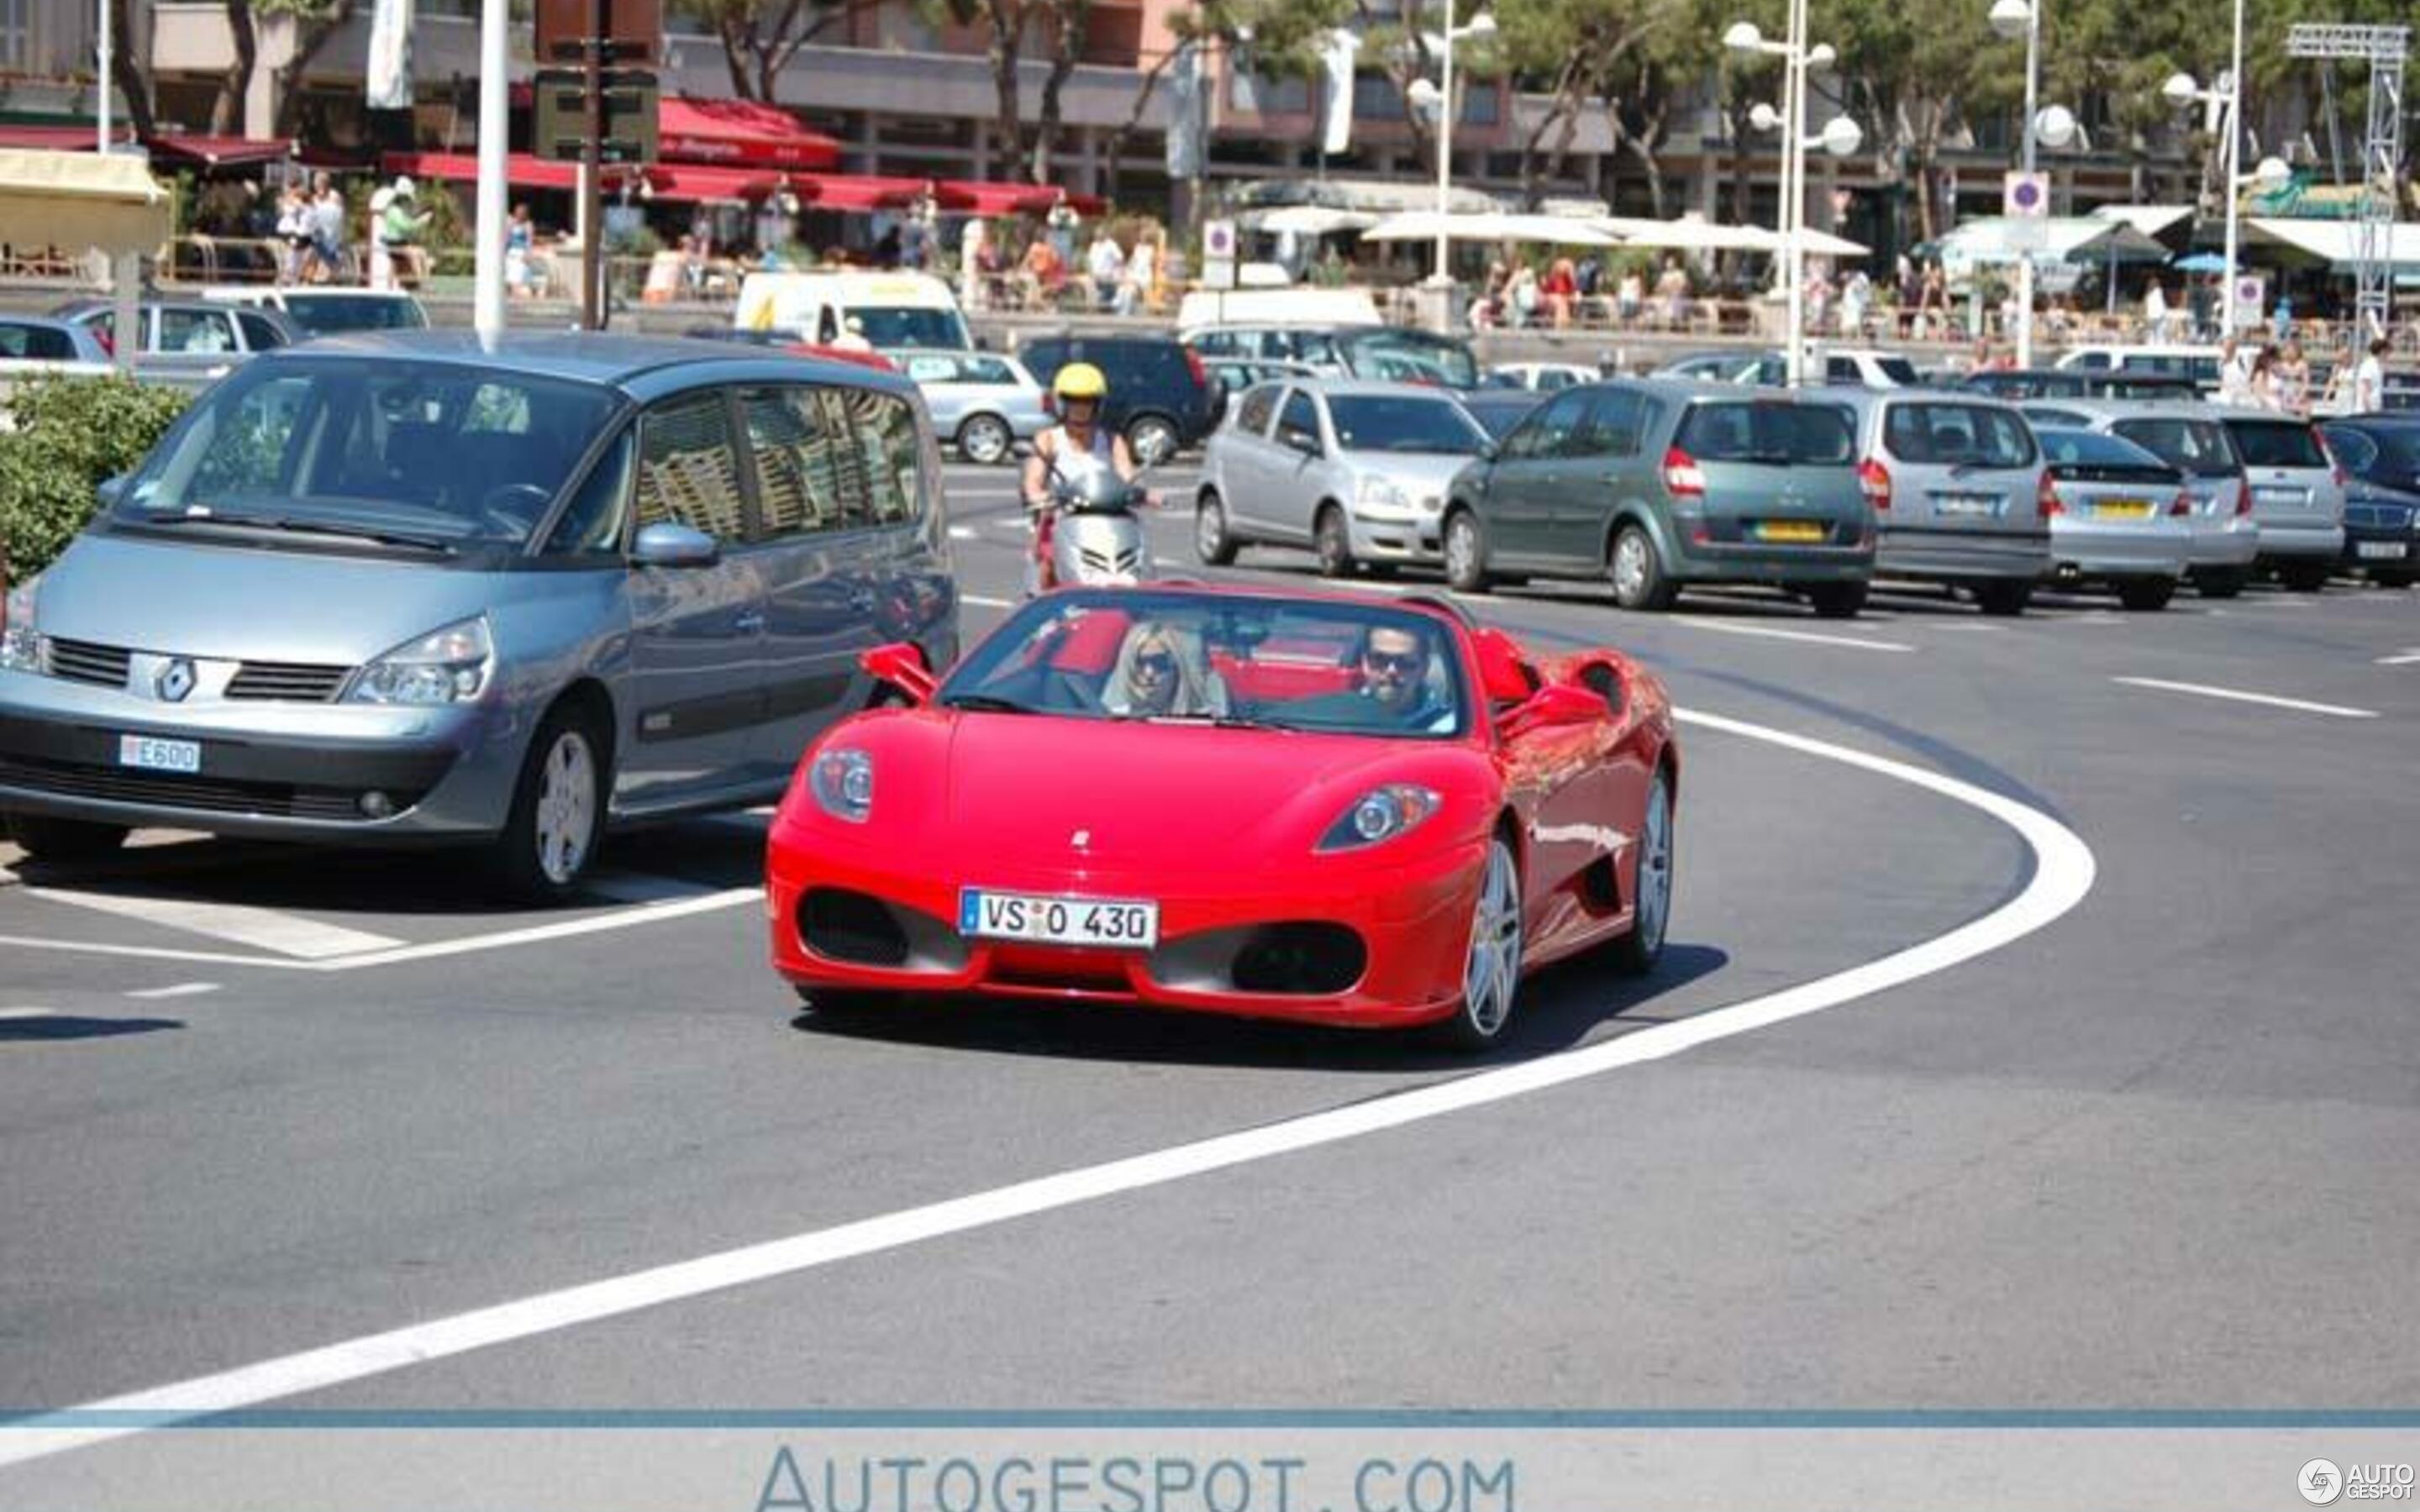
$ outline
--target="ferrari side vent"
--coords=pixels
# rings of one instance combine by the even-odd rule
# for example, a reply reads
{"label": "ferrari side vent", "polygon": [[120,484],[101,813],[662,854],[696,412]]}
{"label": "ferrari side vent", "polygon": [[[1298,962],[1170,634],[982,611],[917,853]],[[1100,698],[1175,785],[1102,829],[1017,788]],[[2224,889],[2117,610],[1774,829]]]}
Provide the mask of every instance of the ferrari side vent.
{"label": "ferrari side vent", "polygon": [[1367,964],[1367,950],[1358,933],[1346,926],[1322,922],[1293,922],[1265,926],[1252,933],[1235,955],[1231,971],[1235,988],[1240,992],[1326,995],[1346,992],[1361,978]]}
{"label": "ferrari side vent", "polygon": [[909,940],[888,906],[876,897],[844,889],[819,888],[807,891],[798,906],[798,922],[801,938],[809,949],[830,960],[855,964],[892,967],[904,966],[909,960]]}

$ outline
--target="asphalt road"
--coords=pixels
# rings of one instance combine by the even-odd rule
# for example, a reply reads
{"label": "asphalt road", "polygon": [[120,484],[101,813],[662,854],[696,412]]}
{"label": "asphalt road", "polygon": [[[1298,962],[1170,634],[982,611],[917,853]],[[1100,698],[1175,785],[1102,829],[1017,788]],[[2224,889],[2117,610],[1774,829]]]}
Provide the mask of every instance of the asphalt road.
{"label": "asphalt road", "polygon": [[[1886,593],[1847,625],[1757,592],[1695,595],[1668,617],[1624,615],[1587,584],[1468,600],[1480,614],[1551,647],[1610,641],[1654,666],[1683,705],[1941,773],[2052,815],[2088,845],[2098,874],[2082,904],[2047,927],[1922,980],[1687,1051],[1394,1126],[762,1273],[277,1400],[297,1408],[1124,1406],[2369,1408],[2420,1401],[2420,1207],[2409,1199],[2420,1078],[2407,942],[2420,882],[2420,596],[2343,584],[2128,616],[2108,601],[2055,595],[2012,622],[1927,594]],[[336,856],[192,841],[0,890],[0,1405],[65,1407],[1327,1111],[1470,1074],[1469,1065],[1388,1039],[1105,1012],[927,1007],[874,1034],[819,1026],[763,966],[758,817],[731,815],[620,842],[590,903],[547,916],[498,913],[441,856]],[[1668,963],[1642,983],[1575,963],[1532,980],[1505,1065],[1600,1044],[1857,966],[1993,912],[2037,880],[2027,846],[1990,815],[1890,775],[1702,724],[1685,729],[1679,892]],[[968,631],[994,625],[1017,589],[1012,474],[951,468]],[[1158,555],[1194,574],[1183,514],[1154,524]],[[1307,555],[1253,550],[1238,570],[1301,579]]]}

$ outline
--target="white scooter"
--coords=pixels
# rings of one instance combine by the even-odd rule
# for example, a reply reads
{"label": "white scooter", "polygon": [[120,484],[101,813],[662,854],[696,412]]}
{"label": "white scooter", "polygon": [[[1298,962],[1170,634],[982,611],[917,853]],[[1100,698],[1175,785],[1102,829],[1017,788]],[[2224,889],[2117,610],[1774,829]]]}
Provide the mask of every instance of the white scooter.
{"label": "white scooter", "polygon": [[[1025,594],[1030,598],[1046,587],[1126,585],[1149,581],[1156,578],[1148,539],[1138,512],[1151,501],[1140,477],[1129,483],[1113,469],[1084,457],[1078,466],[1064,468],[1054,459],[1048,471],[1049,501],[1037,514],[1036,527],[1045,536],[1029,563]],[[1048,582],[1043,581],[1040,569],[1047,562]]]}

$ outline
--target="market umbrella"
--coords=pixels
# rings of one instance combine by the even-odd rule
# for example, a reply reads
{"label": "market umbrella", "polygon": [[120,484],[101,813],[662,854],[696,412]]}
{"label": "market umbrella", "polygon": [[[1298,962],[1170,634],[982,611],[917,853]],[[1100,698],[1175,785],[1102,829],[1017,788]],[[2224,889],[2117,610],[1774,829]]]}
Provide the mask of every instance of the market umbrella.
{"label": "market umbrella", "polygon": [[2193,254],[2175,260],[2173,265],[2178,271],[2192,274],[2224,273],[2230,270],[2224,255],[2204,252]]}

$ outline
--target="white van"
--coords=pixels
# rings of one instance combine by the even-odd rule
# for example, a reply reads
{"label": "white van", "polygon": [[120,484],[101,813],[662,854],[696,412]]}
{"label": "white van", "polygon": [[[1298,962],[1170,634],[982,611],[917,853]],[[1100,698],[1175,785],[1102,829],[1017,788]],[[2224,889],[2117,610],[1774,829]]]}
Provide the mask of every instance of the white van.
{"label": "white van", "polygon": [[202,297],[212,301],[274,310],[284,315],[303,338],[377,331],[427,329],[429,321],[425,309],[410,292],[334,285],[222,285],[204,288]]}
{"label": "white van", "polygon": [[2215,393],[2220,383],[2221,348],[2215,346],[2175,344],[2115,346],[2086,345],[2068,349],[2056,359],[2055,367],[2104,371],[2147,372],[2190,378],[2205,394]]}
{"label": "white van", "polygon": [[1176,322],[1181,332],[1227,326],[1290,326],[1321,327],[1376,326],[1385,323],[1370,294],[1363,289],[1291,287],[1280,289],[1197,290],[1187,292],[1181,302]]}
{"label": "white van", "polygon": [[879,350],[918,347],[955,351],[970,349],[975,345],[952,289],[939,278],[912,271],[750,272],[744,279],[733,321],[738,331],[795,332],[802,341],[826,347],[838,341],[851,318],[860,323],[865,340]]}

